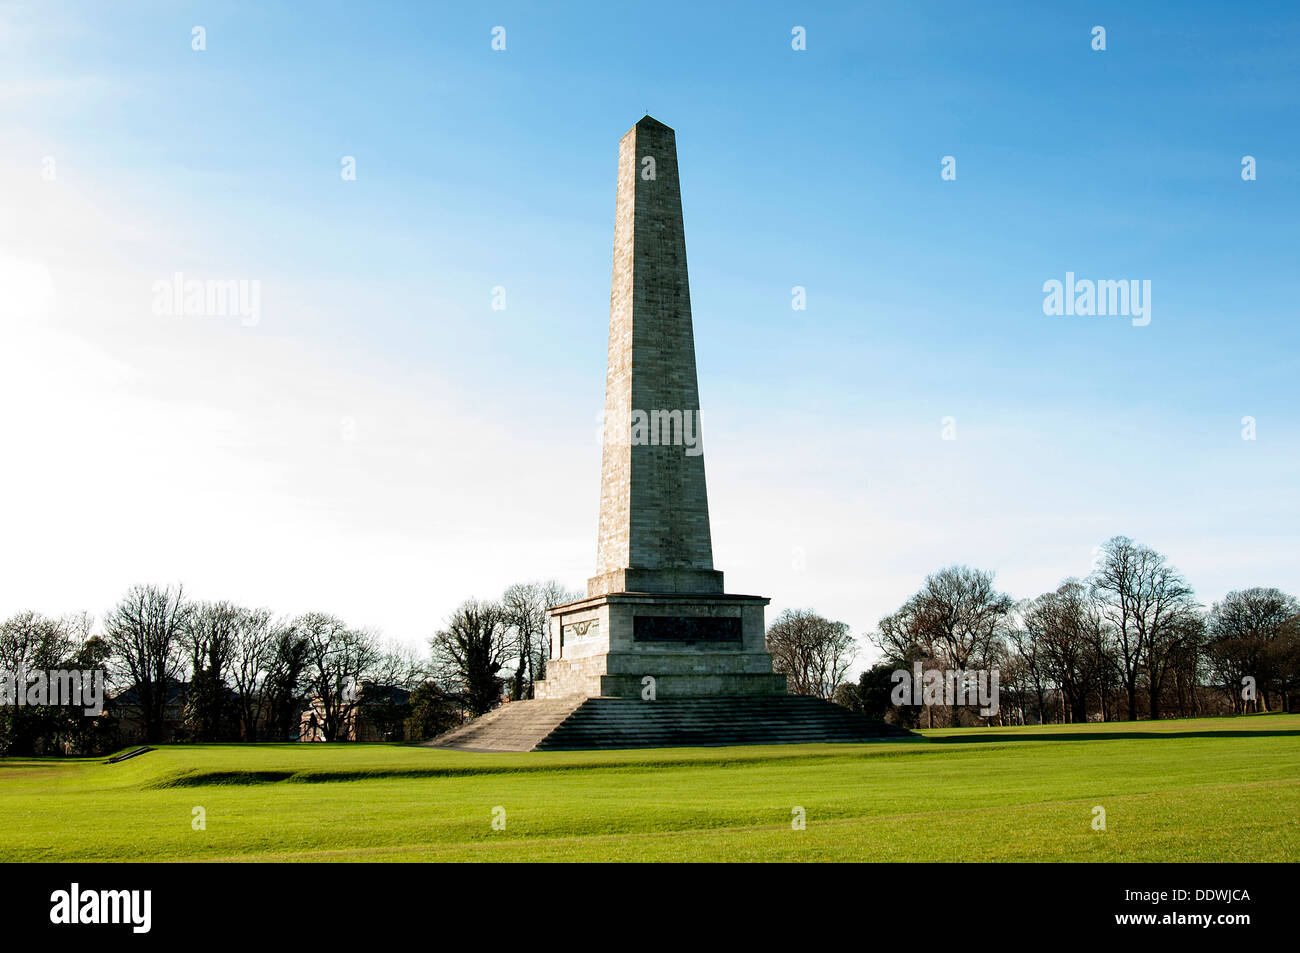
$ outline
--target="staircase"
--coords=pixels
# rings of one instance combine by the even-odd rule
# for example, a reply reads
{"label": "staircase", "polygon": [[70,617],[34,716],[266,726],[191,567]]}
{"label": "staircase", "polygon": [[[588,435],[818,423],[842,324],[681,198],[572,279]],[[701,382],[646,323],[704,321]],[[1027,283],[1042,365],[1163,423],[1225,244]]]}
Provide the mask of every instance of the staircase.
{"label": "staircase", "polygon": [[487,751],[532,751],[587,699],[580,696],[559,699],[545,699],[511,702],[475,719],[467,724],[437,737],[425,746]]}
{"label": "staircase", "polygon": [[632,698],[582,697],[514,702],[430,743],[438,747],[500,751],[567,750],[822,743],[861,743],[892,740],[921,740],[907,730],[857,714],[819,698],[790,695],[757,695],[747,696],[679,698],[647,701]]}

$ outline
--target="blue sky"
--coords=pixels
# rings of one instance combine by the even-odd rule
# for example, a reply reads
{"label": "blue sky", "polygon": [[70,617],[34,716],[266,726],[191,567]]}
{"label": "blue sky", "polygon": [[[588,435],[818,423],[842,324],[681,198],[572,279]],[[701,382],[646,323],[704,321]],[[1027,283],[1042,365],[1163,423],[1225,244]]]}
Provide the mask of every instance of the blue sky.
{"label": "blue sky", "polygon": [[[1206,602],[1248,584],[1298,589],[1297,230],[1300,219],[1300,16],[1290,4],[874,4],[562,5],[223,3],[0,4],[0,255],[39,285],[8,296],[0,392],[14,417],[5,450],[4,499],[14,508],[0,609],[102,610],[132,582],[184,580],[194,592],[296,611],[321,608],[417,643],[466,595],[489,596],[517,578],[555,576],[578,587],[593,570],[617,141],[646,110],[677,129],[717,562],[733,590],[773,596],[772,610],[810,605],[864,633],[940,566],[959,561],[990,569],[1019,598],[1088,571],[1092,547],[1121,532],[1168,552]],[[261,282],[259,323],[151,315],[149,285],[175,273]],[[1151,280],[1152,321],[1042,314],[1043,283],[1070,271],[1082,278]],[[791,310],[792,286],[807,288],[808,310]],[[1258,179],[1241,180],[1242,156],[1256,157]],[[793,26],[807,28],[807,50],[790,49]],[[944,155],[956,157],[957,179],[940,180]],[[345,155],[356,157],[356,182],[339,177]],[[492,287],[506,287],[506,310],[490,309]],[[1091,49],[1093,26],[1106,27],[1107,50]],[[191,49],[192,26],[206,28],[206,50]],[[1241,439],[1242,417],[1256,418],[1256,440]],[[956,418],[957,440],[939,438],[946,416]],[[506,50],[489,46],[496,25],[506,27]],[[40,179],[46,156],[57,159],[57,179]]]}

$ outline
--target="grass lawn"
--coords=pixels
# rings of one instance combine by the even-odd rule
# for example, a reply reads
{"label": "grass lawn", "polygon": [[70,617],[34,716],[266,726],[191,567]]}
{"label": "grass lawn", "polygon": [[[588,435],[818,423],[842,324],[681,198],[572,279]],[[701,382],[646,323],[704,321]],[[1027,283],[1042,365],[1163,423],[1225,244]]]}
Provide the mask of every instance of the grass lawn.
{"label": "grass lawn", "polygon": [[[392,745],[301,744],[169,746],[113,766],[91,759],[0,759],[0,861],[451,860],[1244,861],[1300,861],[1300,715],[924,732],[930,742],[488,755]],[[1094,805],[1105,808],[1106,830],[1092,830]],[[806,830],[791,829],[794,807],[806,811]],[[206,830],[192,830],[192,810],[206,811]],[[505,830],[491,827],[496,807],[505,808]]]}

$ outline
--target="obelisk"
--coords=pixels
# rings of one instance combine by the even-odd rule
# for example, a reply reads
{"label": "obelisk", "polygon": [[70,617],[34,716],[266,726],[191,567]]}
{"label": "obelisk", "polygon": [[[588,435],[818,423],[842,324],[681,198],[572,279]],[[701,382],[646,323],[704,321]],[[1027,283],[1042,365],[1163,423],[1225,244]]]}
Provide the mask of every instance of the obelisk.
{"label": "obelisk", "polygon": [[611,297],[597,567],[597,576],[588,581],[588,595],[622,591],[722,593],[722,574],[713,569],[697,378],[681,199],[674,130],[646,115],[620,142]]}
{"label": "obelisk", "polygon": [[655,697],[784,693],[786,677],[774,674],[764,643],[764,596],[725,594],[722,575],[713,565],[680,182],[674,130],[647,115],[622,137],[619,150],[596,576],[589,579],[587,598],[551,609],[551,655],[545,680],[536,686],[539,699],[572,696]]}

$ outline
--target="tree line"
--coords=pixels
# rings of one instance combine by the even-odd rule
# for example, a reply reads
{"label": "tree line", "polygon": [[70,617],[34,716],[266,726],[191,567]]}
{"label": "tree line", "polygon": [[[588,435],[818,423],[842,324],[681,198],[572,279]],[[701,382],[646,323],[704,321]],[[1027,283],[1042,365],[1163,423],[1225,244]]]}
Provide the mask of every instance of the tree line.
{"label": "tree line", "polygon": [[[25,610],[0,624],[0,672],[105,668],[113,694],[105,715],[89,719],[76,709],[33,705],[0,707],[0,754],[91,753],[112,749],[131,732],[142,741],[425,740],[510,700],[529,699],[545,674],[549,651],[546,608],[581,597],[553,580],[512,585],[497,599],[464,601],[433,635],[424,654],[322,612],[277,618],[270,610],[188,599],[180,586],[135,585],[105,614],[99,633],[87,612],[53,618]],[[1054,590],[1020,602],[997,589],[992,572],[956,565],[936,571],[868,636],[883,658],[853,682],[846,679],[858,647],[847,626],[806,609],[784,611],[767,630],[767,647],[793,693],[825,697],[858,711],[906,724],[970,724],[980,719],[970,705],[896,706],[890,696],[899,669],[998,670],[1001,679],[998,723],[1075,722],[1290,710],[1300,689],[1300,602],[1274,587],[1233,591],[1207,609],[1198,603],[1190,586],[1164,555],[1120,535],[1101,547],[1094,571],[1085,579],[1066,579]]]}
{"label": "tree line", "polygon": [[[870,638],[884,658],[853,683],[836,685],[835,700],[872,715],[915,725],[923,715],[921,708],[891,705],[892,674],[920,662],[924,669],[999,670],[1002,700],[998,723],[1111,721],[1209,714],[1293,710],[1300,687],[1300,602],[1277,588],[1257,587],[1231,592],[1207,609],[1198,603],[1190,586],[1163,554],[1121,535],[1101,546],[1093,573],[1083,579],[1066,579],[1053,591],[1020,602],[995,588],[993,572],[955,565],[933,573],[899,609],[881,619]],[[973,722],[978,715],[971,706],[924,706],[927,723],[956,725]]]}
{"label": "tree line", "polygon": [[87,718],[79,709],[38,705],[0,707],[0,754],[100,753],[129,740],[147,743],[312,740],[425,740],[495,706],[507,691],[511,699],[532,698],[534,683],[544,678],[548,651],[545,607],[577,597],[553,581],[513,584],[497,600],[464,602],[429,640],[427,655],[321,611],[280,618],[268,609],[187,599],[182,586],[137,585],[104,615],[99,633],[87,612],[56,618],[25,610],[0,624],[0,673],[105,668],[111,697],[103,715]]}

